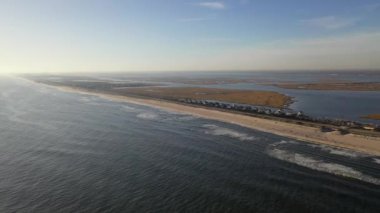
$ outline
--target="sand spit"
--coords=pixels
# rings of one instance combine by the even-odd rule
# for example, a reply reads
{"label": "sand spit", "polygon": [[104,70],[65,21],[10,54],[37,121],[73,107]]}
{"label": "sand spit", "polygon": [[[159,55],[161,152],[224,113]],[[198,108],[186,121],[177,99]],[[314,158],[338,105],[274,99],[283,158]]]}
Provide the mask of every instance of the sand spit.
{"label": "sand spit", "polygon": [[98,93],[66,87],[56,87],[63,91],[97,96],[116,101],[122,101],[136,104],[149,106],[179,113],[188,114],[200,117],[224,122],[234,124],[253,129],[290,138],[314,143],[325,144],[333,146],[346,148],[367,153],[369,154],[380,155],[380,138],[376,137],[371,137],[353,134],[342,135],[338,132],[323,133],[318,128],[283,122],[267,119],[238,114],[231,112],[227,112],[179,104],[160,100],[146,99]]}

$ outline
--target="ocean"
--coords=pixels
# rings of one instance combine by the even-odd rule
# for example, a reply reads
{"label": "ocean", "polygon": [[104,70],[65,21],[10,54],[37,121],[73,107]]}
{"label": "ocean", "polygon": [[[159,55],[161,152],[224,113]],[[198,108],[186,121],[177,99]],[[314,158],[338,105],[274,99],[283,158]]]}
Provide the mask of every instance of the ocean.
{"label": "ocean", "polygon": [[18,78],[6,77],[0,79],[0,212],[173,212],[377,212],[380,208],[380,157],[352,151],[298,141],[229,124],[123,102],[113,101],[93,96],[65,92]]}

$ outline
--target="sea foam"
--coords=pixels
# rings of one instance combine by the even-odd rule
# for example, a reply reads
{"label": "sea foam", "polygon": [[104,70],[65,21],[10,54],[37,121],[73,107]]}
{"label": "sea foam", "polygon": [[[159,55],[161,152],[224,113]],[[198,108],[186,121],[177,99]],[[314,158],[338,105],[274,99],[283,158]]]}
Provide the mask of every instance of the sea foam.
{"label": "sea foam", "polygon": [[373,184],[380,185],[380,179],[378,179],[368,175],[366,175],[350,167],[334,163],[328,163],[309,157],[305,155],[275,148],[270,150],[269,148],[268,153],[271,157],[305,167],[315,170],[329,173],[337,175],[356,179]]}
{"label": "sea foam", "polygon": [[159,115],[153,112],[143,112],[138,114],[137,113],[137,117],[142,119],[149,120],[154,120],[158,119],[159,116],[157,116]]}
{"label": "sea foam", "polygon": [[251,141],[255,139],[255,137],[247,135],[247,134],[236,131],[231,129],[220,127],[216,125],[208,124],[202,126],[208,129],[204,132],[207,134],[209,134],[217,136],[227,136],[233,138],[238,139],[242,141]]}
{"label": "sea foam", "polygon": [[276,146],[282,144],[306,144],[311,147],[319,149],[322,151],[327,152],[330,154],[338,155],[346,157],[355,158],[363,157],[367,157],[368,155],[364,153],[346,149],[342,148],[333,147],[326,145],[318,144],[302,143],[294,141],[286,141],[284,140],[273,144],[272,146]]}
{"label": "sea foam", "polygon": [[380,164],[380,159],[378,158],[373,158],[374,162],[378,164]]}
{"label": "sea foam", "polygon": [[121,108],[123,111],[128,112],[135,112],[139,111],[139,110],[133,107],[125,105],[124,104]]}

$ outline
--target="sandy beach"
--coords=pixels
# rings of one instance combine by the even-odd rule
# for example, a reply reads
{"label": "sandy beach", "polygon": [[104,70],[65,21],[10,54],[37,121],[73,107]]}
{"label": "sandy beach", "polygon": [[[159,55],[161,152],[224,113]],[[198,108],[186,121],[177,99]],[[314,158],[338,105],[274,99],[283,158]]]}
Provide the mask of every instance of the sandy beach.
{"label": "sandy beach", "polygon": [[92,92],[68,87],[54,87],[66,92],[80,93],[83,94],[92,95],[115,101],[120,101],[153,107],[174,112],[193,115],[194,116],[230,123],[257,130],[303,141],[314,143],[324,144],[342,148],[345,148],[370,154],[380,155],[380,138],[375,137],[371,137],[353,134],[342,135],[336,131],[335,132],[323,133],[317,128],[294,124],[244,115],[234,113],[184,105],[165,101],[149,99],[143,99],[131,97],[99,93]]}

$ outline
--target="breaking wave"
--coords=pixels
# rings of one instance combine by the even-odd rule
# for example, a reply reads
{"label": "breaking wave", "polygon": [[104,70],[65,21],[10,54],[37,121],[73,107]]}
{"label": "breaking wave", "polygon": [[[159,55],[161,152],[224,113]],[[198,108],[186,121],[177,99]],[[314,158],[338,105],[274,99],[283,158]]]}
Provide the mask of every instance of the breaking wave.
{"label": "breaking wave", "polygon": [[[326,145],[322,145],[306,143],[302,143],[302,144],[306,144],[311,147],[320,149],[322,151],[327,152],[330,154],[338,155],[346,157],[355,158],[364,157],[369,156],[365,154],[360,152],[346,149],[342,148],[333,147]],[[294,141],[287,141],[283,140],[283,141],[273,144],[272,146],[276,146],[282,144],[301,144],[301,143]]]}
{"label": "breaking wave", "polygon": [[290,141],[282,140],[281,141],[273,144],[270,146],[275,146],[283,144],[298,144],[298,143],[294,141]]}
{"label": "breaking wave", "polygon": [[83,96],[80,98],[80,101],[86,104],[93,105],[102,105],[96,101],[99,100],[95,97]]}
{"label": "breaking wave", "polygon": [[380,179],[375,178],[364,174],[354,169],[343,165],[332,163],[326,163],[321,160],[317,160],[299,153],[295,153],[275,148],[270,150],[269,148],[268,153],[271,157],[305,167],[315,170],[329,173],[337,175],[356,179],[370,183],[380,185]]}
{"label": "breaking wave", "polygon": [[128,112],[135,112],[139,110],[135,108],[130,106],[123,105],[122,107],[121,107],[123,111]]}
{"label": "breaking wave", "polygon": [[136,117],[147,120],[156,120],[158,118],[158,114],[151,112],[145,112],[137,114],[137,116]]}
{"label": "breaking wave", "polygon": [[339,155],[347,157],[356,158],[363,156],[363,154],[357,152],[344,149],[328,147],[329,146],[320,145],[321,150],[329,152],[331,154]]}
{"label": "breaking wave", "polygon": [[196,119],[196,117],[192,116],[181,116],[177,117],[177,120],[182,121],[190,121]]}
{"label": "breaking wave", "polygon": [[255,137],[247,135],[247,134],[239,132],[226,128],[220,127],[216,125],[207,124],[202,126],[208,129],[204,132],[207,134],[209,134],[217,136],[227,136],[233,138],[238,139],[242,141],[251,141],[255,139]]}
{"label": "breaking wave", "polygon": [[373,158],[374,162],[378,164],[380,164],[380,159],[378,158]]}
{"label": "breaking wave", "polygon": [[331,147],[326,145],[323,145],[309,144],[310,147],[317,148],[323,151],[327,152],[331,154],[338,155],[346,157],[355,158],[364,157],[369,156],[365,154],[360,152],[346,149],[342,148]]}

